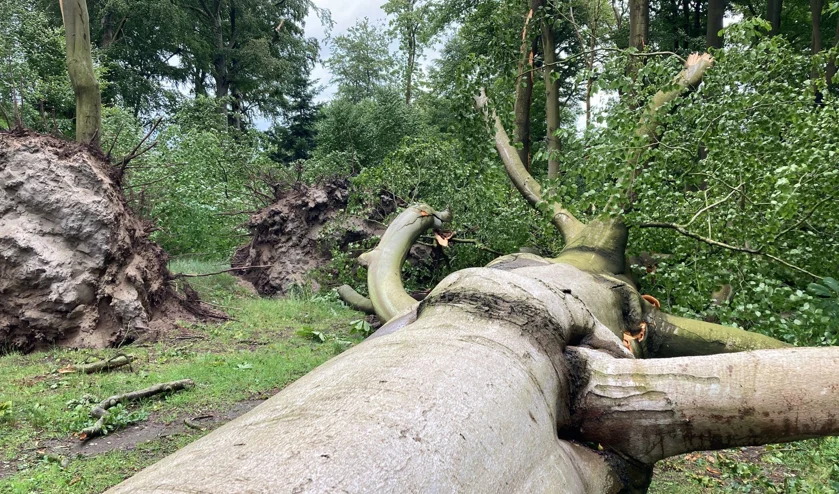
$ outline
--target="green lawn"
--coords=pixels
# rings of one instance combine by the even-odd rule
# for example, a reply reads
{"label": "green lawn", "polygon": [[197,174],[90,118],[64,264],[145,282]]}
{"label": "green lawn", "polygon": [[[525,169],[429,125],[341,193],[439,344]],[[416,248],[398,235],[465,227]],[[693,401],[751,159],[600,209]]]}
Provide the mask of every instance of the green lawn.
{"label": "green lawn", "polygon": [[[266,299],[255,296],[229,274],[189,279],[205,300],[229,313],[233,319],[219,324],[183,324],[179,331],[160,342],[117,349],[86,351],[53,350],[26,355],[8,354],[0,357],[0,493],[96,493],[106,489],[258,403],[359,339],[350,334],[350,322],[362,317],[330,296],[299,295],[284,299]],[[832,438],[777,446],[688,455],[659,463],[651,491],[658,494],[732,492],[839,493],[839,439]],[[80,448],[77,433],[92,422],[88,415],[90,405],[81,398],[89,394],[99,399],[158,383],[188,378],[195,381],[194,389],[113,409],[112,433]],[[90,375],[57,372],[65,366],[114,356],[122,352],[137,357],[131,368]],[[224,269],[222,264],[181,261],[170,266],[175,272],[206,273]]]}

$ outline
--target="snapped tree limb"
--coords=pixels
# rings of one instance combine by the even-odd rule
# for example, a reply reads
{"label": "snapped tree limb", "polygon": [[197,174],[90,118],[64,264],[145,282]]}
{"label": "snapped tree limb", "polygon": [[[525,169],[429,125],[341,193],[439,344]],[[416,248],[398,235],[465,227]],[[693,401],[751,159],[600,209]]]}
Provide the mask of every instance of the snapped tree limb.
{"label": "snapped tree limb", "polygon": [[839,434],[839,422],[836,415],[839,405],[839,347],[766,350],[701,357],[644,360],[616,359],[590,349],[574,349],[572,359],[588,380],[576,395],[572,421],[581,440],[597,442],[623,455],[648,465],[664,458],[692,451],[784,442]]}

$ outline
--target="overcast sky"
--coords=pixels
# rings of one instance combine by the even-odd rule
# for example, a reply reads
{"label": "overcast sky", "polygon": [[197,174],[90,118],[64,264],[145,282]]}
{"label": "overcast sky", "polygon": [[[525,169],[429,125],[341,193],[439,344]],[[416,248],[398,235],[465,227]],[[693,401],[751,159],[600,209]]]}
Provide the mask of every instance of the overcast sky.
{"label": "overcast sky", "polygon": [[[359,20],[365,17],[369,18],[372,25],[387,29],[386,15],[379,5],[386,0],[365,1],[361,0],[315,0],[315,4],[320,8],[330,10],[333,23],[330,36],[337,36],[343,34]],[[306,20],[305,31],[306,37],[313,37],[319,41],[321,58],[325,60],[330,57],[330,48],[327,38],[327,28],[314,13],[310,13]],[[330,83],[331,75],[322,63],[318,63],[312,74],[312,78],[318,80],[317,84],[324,86],[324,90],[317,96],[317,101],[325,101],[331,98],[335,92],[335,87]]]}

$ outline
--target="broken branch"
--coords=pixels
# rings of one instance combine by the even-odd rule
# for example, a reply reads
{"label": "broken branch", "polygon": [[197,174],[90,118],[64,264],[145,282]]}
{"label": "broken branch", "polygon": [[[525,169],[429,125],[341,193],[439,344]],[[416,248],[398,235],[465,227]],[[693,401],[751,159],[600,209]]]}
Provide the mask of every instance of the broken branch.
{"label": "broken branch", "polygon": [[839,405],[839,374],[834,371],[839,365],[839,347],[824,347],[757,351],[708,356],[642,360],[612,358],[594,350],[579,348],[569,351],[578,358],[576,373],[583,372],[589,377],[576,396],[574,433],[582,440],[600,443],[625,456],[648,465],[667,457],[693,451],[795,441],[808,438],[839,434],[839,422],[834,417]]}
{"label": "broken branch", "polygon": [[210,273],[195,274],[189,273],[180,273],[173,276],[176,278],[186,278],[203,277],[216,275],[234,271],[238,271],[252,269],[263,269],[272,267],[272,265],[260,265],[256,266],[250,266],[236,267]]}
{"label": "broken branch", "polygon": [[104,400],[92,408],[90,413],[91,417],[98,418],[95,424],[82,430],[79,437],[83,441],[101,435],[105,433],[105,422],[110,415],[108,409],[120,403],[137,400],[155,395],[182,390],[193,386],[194,382],[190,379],[184,379],[182,380],[159,384],[137,391],[112,396]]}
{"label": "broken branch", "polygon": [[112,358],[95,362],[88,364],[72,364],[58,371],[60,373],[68,373],[77,372],[86,374],[118,368],[126,365],[130,366],[131,362],[135,360],[135,356],[131,355],[120,354]]}

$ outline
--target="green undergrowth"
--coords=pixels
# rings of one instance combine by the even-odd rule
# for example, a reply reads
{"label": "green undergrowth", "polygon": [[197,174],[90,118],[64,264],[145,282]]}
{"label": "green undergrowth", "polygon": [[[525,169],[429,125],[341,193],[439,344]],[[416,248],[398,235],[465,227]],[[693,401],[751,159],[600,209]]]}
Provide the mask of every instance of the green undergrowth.
{"label": "green undergrowth", "polygon": [[[77,433],[93,422],[88,415],[90,405],[81,399],[86,394],[100,399],[159,383],[188,378],[196,382],[195,388],[161,398],[153,398],[112,410],[111,435],[91,441],[118,443],[132,428],[180,426],[185,418],[210,415],[219,419],[207,428],[219,426],[233,406],[266,398],[348,346],[360,342],[359,334],[370,330],[358,322],[360,314],[343,306],[334,296],[297,293],[284,299],[261,299],[231,274],[187,278],[190,284],[207,301],[233,318],[216,324],[181,324],[177,331],[154,343],[131,345],[121,349],[73,351],[56,348],[26,355],[8,354],[0,356],[0,493],[99,493],[206,433],[182,426],[168,434],[90,456],[68,455],[68,446],[78,442]],[[650,492],[654,494],[757,493],[839,493],[839,438],[828,438],[784,445],[729,450],[718,453],[696,453],[659,462]],[[137,357],[131,368],[90,375],[58,372],[66,366],[115,356],[123,352]],[[178,260],[169,266],[175,272],[202,274],[226,269],[226,264],[192,260]]]}
{"label": "green undergrowth", "polygon": [[[178,329],[155,343],[130,345],[120,349],[70,351],[58,348],[26,355],[8,353],[0,358],[0,493],[99,492],[202,435],[203,431],[186,428],[176,434],[131,446],[131,451],[110,451],[89,457],[69,457],[66,446],[78,441],[78,433],[93,422],[89,416],[90,404],[82,398],[91,394],[99,400],[159,383],[189,378],[195,382],[195,388],[113,409],[109,428],[118,431],[131,424],[139,426],[179,424],[186,418],[209,414],[221,417],[238,402],[266,398],[352,344],[358,343],[360,338],[351,334],[351,322],[360,318],[360,314],[347,308],[333,296],[298,294],[282,299],[269,299],[257,296],[229,274],[187,279],[206,301],[232,316],[230,320],[212,324],[181,323]],[[109,358],[122,353],[137,357],[131,367],[89,375],[58,372],[69,365]],[[198,274],[224,270],[224,264],[193,261],[172,262],[172,271]],[[314,332],[324,336],[325,343],[311,337]]]}
{"label": "green undergrowth", "polygon": [[651,494],[763,493],[792,494],[828,494],[839,493],[839,437],[829,437],[786,444],[779,444],[762,447],[739,448],[717,452],[701,452],[668,459],[658,463],[650,490]]}

